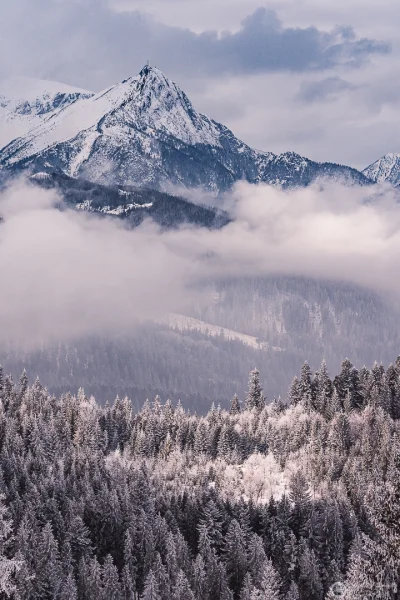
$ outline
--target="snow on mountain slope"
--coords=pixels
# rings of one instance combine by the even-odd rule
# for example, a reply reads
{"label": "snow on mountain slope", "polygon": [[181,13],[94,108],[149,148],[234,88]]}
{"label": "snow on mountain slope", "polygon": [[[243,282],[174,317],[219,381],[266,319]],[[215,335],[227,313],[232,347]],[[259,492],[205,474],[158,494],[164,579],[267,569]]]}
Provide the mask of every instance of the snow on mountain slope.
{"label": "snow on mountain slope", "polygon": [[2,147],[7,145],[11,141],[17,137],[23,136],[31,129],[40,124],[40,117],[37,115],[22,115],[10,111],[1,105],[2,98],[0,98],[0,146]]}
{"label": "snow on mountain slope", "polygon": [[273,153],[254,150],[241,141],[226,127],[197,112],[183,91],[156,68],[146,65],[137,77],[130,78],[95,95],[82,94],[57,111],[47,114],[26,134],[14,140],[0,151],[0,167],[17,170],[28,167],[35,171],[53,171],[105,184],[132,185],[167,190],[172,184],[187,187],[201,186],[216,193],[227,189],[242,178],[252,183],[266,182],[285,187],[308,184],[319,176],[340,178],[353,183],[368,183],[368,179],[356,170],[338,165],[318,164],[291,152],[277,156]]}
{"label": "snow on mountain slope", "polygon": [[396,185],[400,185],[400,154],[394,153],[388,153],[364,169],[363,174],[375,182],[380,183],[387,182]]}
{"label": "snow on mountain slope", "polygon": [[42,122],[44,118],[79,100],[90,97],[93,93],[61,83],[25,77],[15,77],[0,83],[0,147],[5,146],[16,138],[23,136]]}
{"label": "snow on mountain slope", "polygon": [[117,216],[121,216],[126,215],[133,210],[140,209],[147,209],[152,207],[154,203],[137,204],[139,203],[131,203],[120,205],[116,207],[112,207],[108,205],[101,207],[103,208],[97,209],[93,208],[90,200],[85,200],[85,201],[76,205],[76,209],[78,210],[90,212],[97,212],[103,214]]}
{"label": "snow on mountain slope", "polygon": [[93,95],[92,92],[71,86],[63,83],[26,77],[14,77],[0,82],[0,104],[9,108],[9,110],[23,114],[30,113],[42,113],[54,110],[54,99],[80,98]]}
{"label": "snow on mountain slope", "polygon": [[169,81],[158,69],[145,67],[138,77],[126,79],[121,83],[111,87],[100,93],[86,98],[66,108],[63,113],[45,121],[41,126],[33,130],[22,140],[16,140],[8,150],[10,164],[49,149],[55,144],[74,140],[75,151],[69,158],[66,171],[70,175],[74,175],[89,157],[98,138],[105,134],[108,143],[132,142],[132,132],[139,134],[142,148],[151,158],[151,137],[156,136],[171,136],[188,145],[203,144],[219,146],[219,131],[212,121],[195,111],[187,97],[174,83]]}
{"label": "snow on mountain slope", "polygon": [[156,321],[167,325],[172,329],[176,329],[181,332],[190,331],[197,331],[205,335],[213,337],[219,336],[223,337],[228,341],[239,341],[247,346],[251,347],[258,350],[271,350],[277,352],[284,351],[279,347],[271,346],[267,342],[260,340],[256,337],[241,333],[224,327],[220,327],[194,318],[179,314],[173,313],[168,313]]}

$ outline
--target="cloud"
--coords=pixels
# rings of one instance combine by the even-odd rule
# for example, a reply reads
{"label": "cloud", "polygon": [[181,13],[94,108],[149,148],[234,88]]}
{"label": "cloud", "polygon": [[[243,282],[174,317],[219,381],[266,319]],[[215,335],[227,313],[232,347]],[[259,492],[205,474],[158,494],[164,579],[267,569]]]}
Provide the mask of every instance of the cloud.
{"label": "cloud", "polygon": [[238,31],[221,33],[210,30],[199,34],[187,29],[165,25],[137,11],[125,13],[116,12],[103,0],[36,0],[34,11],[30,0],[16,0],[3,8],[0,29],[0,73],[4,75],[16,72],[51,79],[59,79],[87,89],[104,87],[136,72],[148,58],[172,76],[218,76],[222,74],[244,74],[283,71],[302,72],[312,70],[326,70],[338,65],[358,67],[375,54],[384,54],[390,51],[388,44],[372,39],[358,37],[352,28],[344,27],[326,31],[313,27],[285,27],[273,11],[260,8],[244,19]]}
{"label": "cloud", "polygon": [[373,0],[335,0],[335,2],[321,2],[321,0],[270,0],[262,2],[258,0],[203,0],[199,2],[188,0],[111,0],[113,5],[121,10],[141,10],[153,15],[163,22],[171,25],[189,28],[198,32],[214,28],[220,31],[228,29],[232,31],[238,30],[244,17],[263,5],[276,10],[287,25],[307,27],[310,23],[322,29],[329,29],[339,23],[346,23],[353,24],[364,35],[380,36],[397,38],[397,23],[400,12],[398,4],[392,0],[382,0],[378,3]]}
{"label": "cloud", "polygon": [[333,101],[337,96],[349,91],[357,90],[357,86],[337,76],[333,76],[318,81],[304,82],[301,84],[298,96],[299,101],[306,103],[320,101]]}
{"label": "cloud", "polygon": [[232,69],[254,72],[277,71],[285,70],[294,71],[325,70],[338,65],[359,66],[373,54],[387,53],[391,50],[387,44],[370,39],[358,39],[353,29],[349,27],[338,27],[328,32],[319,31],[316,27],[298,28],[285,27],[274,12],[261,8],[244,20],[241,28],[238,32],[221,37],[218,43],[220,47],[223,61],[229,63]]}
{"label": "cloud", "polygon": [[41,341],[76,338],[89,333],[123,332],[133,327],[138,319],[180,306],[180,300],[189,294],[182,289],[187,262],[177,255],[165,251],[163,239],[151,225],[144,226],[134,234],[110,221],[98,219],[73,211],[59,211],[54,206],[60,199],[52,192],[40,190],[22,182],[0,195],[0,213],[5,219],[0,225],[0,277],[2,281],[2,292],[0,296],[0,341],[7,339],[33,345]]}
{"label": "cloud", "polygon": [[0,210],[5,220],[0,225],[0,279],[3,283],[0,298],[0,343],[8,340],[33,346],[44,341],[69,340],[90,334],[129,333],[140,319],[156,316],[165,311],[186,312],[193,301],[201,302],[204,289],[213,280],[250,276],[289,275],[345,281],[400,295],[400,286],[397,274],[397,258],[400,252],[400,212],[396,192],[385,187],[369,190],[373,202],[365,203],[365,189],[344,187],[332,184],[287,192],[263,185],[239,184],[225,201],[236,221],[217,231],[187,227],[177,231],[160,231],[149,222],[134,231],[125,230],[115,222],[72,211],[59,211],[53,207],[58,200],[53,193],[20,183],[0,195]]}
{"label": "cloud", "polygon": [[400,295],[400,286],[397,276],[397,257],[400,252],[400,209],[398,192],[386,186],[369,188],[367,199],[365,188],[345,187],[339,184],[316,184],[310,187],[285,192],[271,186],[239,183],[227,202],[234,221],[221,231],[208,232],[201,230],[190,232],[181,231],[175,246],[193,257],[210,255],[208,266],[214,277],[243,276],[291,275],[346,281]]}

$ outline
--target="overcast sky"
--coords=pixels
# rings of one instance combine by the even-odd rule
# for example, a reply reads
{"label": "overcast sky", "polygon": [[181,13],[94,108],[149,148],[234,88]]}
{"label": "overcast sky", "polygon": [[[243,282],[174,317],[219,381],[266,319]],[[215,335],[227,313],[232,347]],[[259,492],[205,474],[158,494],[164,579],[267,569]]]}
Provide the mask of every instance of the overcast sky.
{"label": "overcast sky", "polygon": [[176,81],[189,95],[197,108],[230,127],[236,135],[255,147],[276,152],[292,150],[316,160],[331,160],[361,168],[388,152],[400,151],[400,127],[398,115],[400,106],[400,49],[399,38],[400,4],[392,0],[323,0],[166,0],[61,0],[14,0],[2,6],[0,24],[0,78],[22,74],[60,81],[95,91],[137,73],[148,59]]}

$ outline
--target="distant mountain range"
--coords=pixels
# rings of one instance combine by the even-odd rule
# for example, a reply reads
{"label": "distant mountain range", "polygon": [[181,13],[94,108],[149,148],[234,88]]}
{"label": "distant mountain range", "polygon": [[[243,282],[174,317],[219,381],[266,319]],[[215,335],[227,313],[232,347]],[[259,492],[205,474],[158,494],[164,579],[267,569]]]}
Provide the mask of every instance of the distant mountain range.
{"label": "distant mountain range", "polygon": [[368,175],[350,167],[329,163],[317,163],[292,152],[288,152],[278,155],[253,149],[238,139],[227,127],[197,112],[184,92],[158,69],[146,65],[136,77],[127,79],[97,94],[50,82],[31,82],[25,99],[22,92],[0,93],[0,146],[0,168],[13,171],[28,168],[31,173],[53,172],[108,185],[127,185],[169,191],[174,184],[186,188],[201,187],[216,193],[227,190],[237,181],[243,179],[252,183],[265,182],[283,187],[306,186],[319,177],[326,177],[350,184],[369,184],[371,180]]}

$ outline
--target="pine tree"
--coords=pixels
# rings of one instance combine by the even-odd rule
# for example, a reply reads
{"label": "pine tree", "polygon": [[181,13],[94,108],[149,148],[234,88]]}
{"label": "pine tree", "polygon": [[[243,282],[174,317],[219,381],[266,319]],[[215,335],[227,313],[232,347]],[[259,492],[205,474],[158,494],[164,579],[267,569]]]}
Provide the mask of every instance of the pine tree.
{"label": "pine tree", "polygon": [[194,596],[187,579],[184,573],[180,570],[179,570],[173,590],[172,596],[171,600],[194,600]]}
{"label": "pine tree", "polygon": [[340,398],[337,390],[334,385],[333,392],[331,398],[326,407],[325,416],[328,420],[332,420],[338,412],[340,412],[342,408],[342,402]]}
{"label": "pine tree", "polygon": [[233,417],[241,412],[241,408],[239,399],[236,393],[233,397],[232,402],[231,400],[230,413]]}
{"label": "pine tree", "polygon": [[101,578],[102,572],[101,568],[96,557],[91,558],[93,559],[81,559],[79,567],[79,587],[80,593],[85,600],[97,600],[102,598],[103,590],[102,582]]}
{"label": "pine tree", "polygon": [[251,576],[252,581],[257,587],[261,587],[261,580],[263,571],[263,567],[267,559],[263,545],[262,538],[256,534],[252,534],[251,538],[248,545],[248,553],[247,560],[249,569],[249,573]]}
{"label": "pine tree", "polygon": [[143,593],[140,600],[162,600],[156,579],[154,574],[152,570],[150,570],[146,578]]}
{"label": "pine tree", "polygon": [[307,598],[307,600],[323,600],[323,587],[319,571],[319,567],[316,555],[313,550],[310,549],[303,539],[299,549],[299,589],[301,598]]}
{"label": "pine tree", "polygon": [[222,547],[223,541],[223,536],[222,531],[223,521],[220,509],[218,507],[213,500],[209,500],[203,508],[203,513],[199,522],[199,530],[200,536],[199,545],[201,541],[202,532],[206,534],[209,541],[212,547],[218,550]]}
{"label": "pine tree", "polygon": [[72,572],[70,572],[65,579],[62,584],[60,592],[60,597],[59,595],[60,600],[78,600],[78,591],[76,583],[75,578]]}
{"label": "pine tree", "polygon": [[263,393],[260,382],[260,375],[259,370],[255,369],[249,373],[249,377],[248,390],[246,396],[246,409],[250,410],[254,408],[261,409],[265,406],[265,401],[262,391]]}
{"label": "pine tree", "polygon": [[136,577],[137,573],[136,560],[134,554],[134,548],[132,536],[130,530],[126,530],[124,542],[124,553],[123,557],[124,565],[122,573],[122,587],[124,600],[128,600],[133,597],[136,590]]}
{"label": "pine tree", "polygon": [[101,596],[102,600],[122,600],[122,593],[119,578],[118,571],[114,564],[112,557],[108,555],[105,560],[102,570],[102,594]]}
{"label": "pine tree", "polygon": [[290,522],[296,537],[308,535],[307,534],[311,512],[311,495],[306,477],[302,471],[298,471],[290,477],[290,486],[289,499],[294,504],[290,518]]}
{"label": "pine tree", "polygon": [[154,560],[152,564],[152,569],[151,569],[154,574],[160,594],[161,598],[164,600],[169,600],[171,593],[172,588],[176,578],[177,573],[174,573],[171,577],[162,561],[159,551],[157,552]]}
{"label": "pine tree", "polygon": [[66,539],[70,544],[72,553],[74,560],[78,563],[83,555],[89,554],[91,550],[91,545],[89,531],[83,522],[82,518],[78,515],[73,517],[66,534]]}
{"label": "pine tree", "polygon": [[20,397],[23,398],[28,388],[28,379],[27,374],[25,369],[24,369],[19,381],[20,391]]}
{"label": "pine tree", "polygon": [[332,383],[329,377],[326,362],[324,359],[319,370],[316,374],[314,381],[315,407],[321,414],[325,415],[328,404],[329,405],[332,394]]}
{"label": "pine tree", "polygon": [[209,453],[210,449],[209,438],[209,429],[207,425],[205,420],[200,420],[195,433],[194,446],[194,451],[197,455]]}
{"label": "pine tree", "polygon": [[312,379],[312,375],[311,370],[307,362],[305,362],[302,367],[301,371],[301,375],[299,383],[299,389],[302,401],[306,410],[309,411],[315,406],[315,396],[313,392]]}
{"label": "pine tree", "polygon": [[9,515],[9,511],[5,505],[4,499],[5,501],[4,495],[0,495],[0,594],[7,598],[13,597],[17,593],[16,584],[16,577],[21,570],[23,562],[17,558],[9,558],[7,555],[7,551],[9,544],[13,541],[12,534],[13,525]]}
{"label": "pine tree", "polygon": [[263,600],[280,600],[282,596],[281,595],[281,581],[278,573],[274,567],[271,560],[267,559],[263,566],[262,571],[262,575],[260,589],[261,593],[260,598]]}
{"label": "pine tree", "polygon": [[395,461],[390,470],[388,479],[378,487],[371,487],[367,496],[367,510],[373,526],[376,532],[376,540],[363,535],[363,544],[361,552],[356,553],[350,571],[347,587],[354,594],[368,593],[364,590],[373,590],[376,596],[384,600],[397,600],[400,590],[400,459],[397,451]]}
{"label": "pine tree", "polygon": [[62,573],[58,545],[53,533],[51,524],[49,521],[42,530],[38,543],[38,547],[35,556],[35,581],[34,585],[36,593],[44,600],[49,600],[57,596],[60,589],[62,578]]}
{"label": "pine tree", "polygon": [[240,600],[251,600],[251,596],[254,590],[254,586],[252,580],[252,579],[249,573],[247,573],[244,579],[242,587],[240,594]]}
{"label": "pine tree", "polygon": [[297,376],[295,376],[290,387],[288,398],[289,405],[297,405],[301,400],[302,395],[301,392],[300,384],[299,380]]}
{"label": "pine tree", "polygon": [[200,553],[194,562],[193,569],[193,589],[194,595],[196,600],[207,600],[208,596],[207,593],[208,585],[205,567],[205,563]]}
{"label": "pine tree", "polygon": [[230,524],[225,539],[223,550],[225,558],[225,564],[230,587],[236,595],[238,594],[242,586],[248,563],[247,561],[246,542],[243,532],[238,522],[234,519]]}

